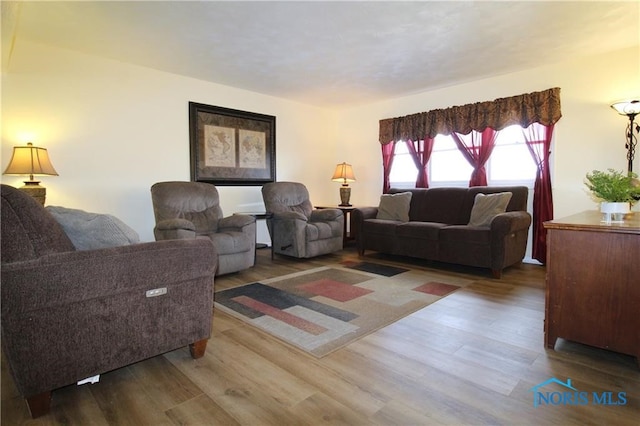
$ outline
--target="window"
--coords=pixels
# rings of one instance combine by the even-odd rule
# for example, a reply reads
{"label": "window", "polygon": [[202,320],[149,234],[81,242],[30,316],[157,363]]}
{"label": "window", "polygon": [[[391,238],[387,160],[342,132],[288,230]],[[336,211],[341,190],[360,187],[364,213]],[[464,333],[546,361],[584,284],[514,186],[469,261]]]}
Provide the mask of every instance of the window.
{"label": "window", "polygon": [[507,127],[499,132],[493,152],[488,162],[487,173],[488,182],[493,185],[508,184],[521,184],[533,187],[537,171],[536,165],[527,146],[521,127],[516,125]]}
{"label": "window", "polygon": [[437,135],[434,139],[434,146],[429,164],[429,182],[431,187],[444,186],[454,186],[467,187],[473,170],[471,166],[459,150],[453,139],[449,136],[441,135]]}
{"label": "window", "polygon": [[[519,184],[532,187],[538,170],[526,145],[521,126],[508,126],[498,133],[494,149],[485,167],[487,174],[488,185],[510,185]],[[471,166],[459,150],[451,136],[437,135],[434,140],[434,146],[428,166],[429,182],[429,187],[457,186],[467,187],[473,170]],[[390,186],[397,188],[415,188],[417,169],[405,143],[400,141],[395,148],[394,158],[390,174]]]}
{"label": "window", "polygon": [[398,188],[414,188],[417,177],[418,170],[410,154],[407,146],[404,141],[400,141],[395,144],[394,156],[389,178],[391,187]]}

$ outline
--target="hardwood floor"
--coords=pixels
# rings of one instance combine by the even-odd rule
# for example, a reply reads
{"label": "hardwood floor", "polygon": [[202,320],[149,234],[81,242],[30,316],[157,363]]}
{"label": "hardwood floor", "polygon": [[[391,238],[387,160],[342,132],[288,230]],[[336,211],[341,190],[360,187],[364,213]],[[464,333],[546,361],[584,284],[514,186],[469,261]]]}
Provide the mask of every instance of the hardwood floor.
{"label": "hardwood floor", "polygon": [[[487,270],[436,265],[449,274],[475,280],[472,284],[411,315],[318,360],[216,310],[213,314],[213,333],[204,358],[192,360],[187,347],[105,374],[96,385],[70,386],[54,391],[51,414],[35,420],[30,419],[24,401],[16,392],[3,358],[2,368],[1,425],[268,425],[345,424],[350,425],[513,424],[596,424],[639,425],[640,413],[640,371],[634,358],[561,340],[554,351],[543,348],[544,290],[544,267],[525,264],[505,271],[501,280],[493,280]],[[216,278],[217,290],[358,257],[353,247],[340,253],[304,261],[277,256],[272,262],[269,250],[260,250],[256,266],[248,271]],[[553,377],[565,383],[569,377],[588,403],[579,405],[561,404],[559,398],[579,402],[581,398],[556,383],[540,390],[553,393],[551,403],[534,407],[533,387]],[[618,392],[624,392],[625,405],[599,404],[592,400],[593,393],[613,392],[607,401],[620,401]],[[429,268],[426,263],[397,258],[375,257],[375,261],[394,264],[401,260],[415,268]]]}

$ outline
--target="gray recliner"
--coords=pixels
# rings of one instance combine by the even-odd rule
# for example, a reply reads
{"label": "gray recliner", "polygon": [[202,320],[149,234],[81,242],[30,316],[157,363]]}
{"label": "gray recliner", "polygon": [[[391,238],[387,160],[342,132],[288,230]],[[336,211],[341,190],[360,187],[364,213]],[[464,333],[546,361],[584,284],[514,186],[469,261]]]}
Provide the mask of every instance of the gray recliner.
{"label": "gray recliner", "polygon": [[343,233],[344,215],[340,209],[326,209],[314,210],[309,198],[308,190],[303,184],[295,182],[274,182],[263,185],[262,193],[267,215],[267,224],[272,243],[272,253],[280,254],[300,258],[309,258],[338,251],[343,248]]}
{"label": "gray recliner", "polygon": [[218,267],[216,275],[221,275],[246,269],[254,266],[255,258],[256,225],[254,216],[235,214],[224,218],[220,203],[219,195],[215,185],[199,182],[185,182],[173,181],[156,183],[151,188],[152,200],[156,224],[154,228],[154,233],[156,240],[178,239],[192,239],[198,236],[205,236],[211,239],[218,253]]}

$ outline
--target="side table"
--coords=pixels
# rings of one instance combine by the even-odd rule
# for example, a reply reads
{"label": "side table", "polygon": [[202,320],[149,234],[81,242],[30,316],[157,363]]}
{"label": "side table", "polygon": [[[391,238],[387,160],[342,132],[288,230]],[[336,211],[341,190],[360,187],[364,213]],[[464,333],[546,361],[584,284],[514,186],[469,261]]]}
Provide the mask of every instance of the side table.
{"label": "side table", "polygon": [[638,281],[640,268],[640,213],[632,213],[621,224],[607,224],[601,221],[602,214],[597,211],[588,211],[560,219],[545,222],[548,243],[545,313],[545,347],[554,349],[557,337],[613,351],[635,356],[640,366],[640,317],[637,312],[640,305],[640,287]]}
{"label": "side table", "polygon": [[358,207],[352,206],[344,206],[335,205],[331,206],[313,206],[317,209],[338,209],[342,211],[344,215],[343,232],[343,246],[347,244],[348,241],[355,239],[355,234],[354,236],[352,232],[348,232],[347,225],[349,221],[349,231],[353,229],[351,222],[351,212]]}
{"label": "side table", "polygon": [[[248,215],[253,216],[256,220],[265,220],[269,218],[270,216],[271,215],[265,212],[236,212],[233,214],[242,215]],[[255,247],[255,250],[261,249],[270,247],[268,246],[270,245],[263,243],[258,243],[256,239]],[[254,258],[254,266],[257,259],[257,255]],[[256,233],[256,237],[257,239],[257,231]]]}

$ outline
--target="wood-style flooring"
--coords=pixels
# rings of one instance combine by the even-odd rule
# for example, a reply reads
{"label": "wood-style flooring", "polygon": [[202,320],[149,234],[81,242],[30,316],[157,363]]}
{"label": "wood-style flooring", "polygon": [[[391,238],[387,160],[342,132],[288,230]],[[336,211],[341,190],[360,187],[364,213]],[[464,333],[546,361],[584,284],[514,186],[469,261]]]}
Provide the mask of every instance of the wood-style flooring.
{"label": "wood-style flooring", "polygon": [[[186,347],[102,375],[98,384],[66,387],[53,392],[52,413],[35,420],[30,419],[24,400],[16,392],[3,357],[2,367],[1,424],[6,425],[303,425],[333,424],[354,425],[547,425],[640,425],[640,372],[635,358],[561,340],[553,351],[543,347],[544,293],[544,267],[526,264],[506,270],[500,280],[492,279],[488,270],[429,264],[405,259],[365,256],[376,261],[421,268],[435,267],[448,274],[475,280],[472,284],[407,317],[369,335],[319,360],[217,310],[213,315],[213,332],[204,357],[193,361]],[[268,249],[258,251],[257,265],[248,271],[215,278],[217,290],[358,257],[352,246],[342,252],[309,260],[297,260],[278,256],[272,261]],[[544,387],[554,403],[535,406],[533,387],[553,377],[565,383],[570,378],[574,387],[588,396],[588,404],[569,404],[580,399],[556,383]],[[625,392],[626,405],[594,404],[592,393],[613,392],[607,401],[618,402],[618,392]]]}

